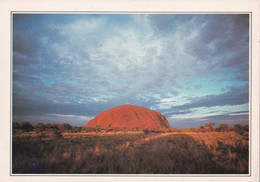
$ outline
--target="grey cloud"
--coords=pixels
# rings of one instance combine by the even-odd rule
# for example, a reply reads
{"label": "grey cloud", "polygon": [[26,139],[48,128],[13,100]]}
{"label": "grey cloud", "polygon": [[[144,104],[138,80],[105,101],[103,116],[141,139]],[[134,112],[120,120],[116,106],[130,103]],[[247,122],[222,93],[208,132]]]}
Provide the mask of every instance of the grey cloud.
{"label": "grey cloud", "polygon": [[219,115],[214,115],[205,117],[188,119],[179,118],[177,117],[171,121],[169,121],[171,127],[176,128],[186,128],[193,127],[197,128],[200,126],[205,124],[206,123],[211,122],[215,123],[216,128],[219,124],[227,124],[231,126],[235,125],[236,124],[241,124],[246,125],[244,124],[249,124],[249,115],[247,114],[235,115],[225,114],[221,114]]}
{"label": "grey cloud", "polygon": [[182,115],[184,115],[192,113],[194,111],[192,111],[188,109],[185,109],[180,111],[167,112],[163,114],[167,117]]}
{"label": "grey cloud", "polygon": [[234,105],[238,105],[248,103],[249,99],[249,90],[248,85],[244,86],[233,86],[228,88],[230,89],[226,92],[218,95],[210,95],[198,97],[190,97],[189,100],[190,102],[185,104],[176,106],[172,106],[171,109],[160,110],[164,113],[165,112],[172,112],[170,111],[179,112],[185,112],[191,110],[189,109],[204,107],[223,106],[230,105],[230,106]]}
{"label": "grey cloud", "polygon": [[[206,17],[210,19],[201,32],[203,36],[202,38],[204,43],[208,44],[212,41],[217,40],[221,40],[219,42],[221,46],[217,46],[221,49],[220,52],[223,52],[227,48],[229,49],[236,45],[238,45],[234,42],[239,43],[239,41],[244,39],[244,37],[248,37],[249,23],[249,15],[247,14],[242,14],[232,15],[228,14],[230,15],[213,15]],[[245,40],[248,41],[248,39]]]}
{"label": "grey cloud", "polygon": [[148,19],[150,23],[159,33],[164,35],[170,33],[174,33],[180,25],[189,21],[193,19],[194,17],[194,15],[182,14],[183,15],[173,14],[164,14],[162,15],[150,15],[149,14]]}
{"label": "grey cloud", "polygon": [[[238,71],[239,73],[245,66],[248,70],[248,56],[249,44],[248,40],[249,36],[249,15],[217,15],[207,23],[200,33],[202,36],[196,38],[188,44],[187,50],[200,61],[205,62],[208,66],[208,70],[218,72],[218,73],[227,71],[222,69],[224,68],[229,70],[226,70],[234,73]],[[231,56],[230,51],[234,51],[236,54]],[[213,45],[213,49],[209,47]],[[241,63],[244,66],[240,66]]]}
{"label": "grey cloud", "polygon": [[36,40],[32,40],[32,36],[31,34],[27,32],[23,32],[19,31],[19,33],[15,32],[18,30],[14,30],[13,37],[13,50],[25,55],[30,55],[34,52],[35,52],[38,46]]}

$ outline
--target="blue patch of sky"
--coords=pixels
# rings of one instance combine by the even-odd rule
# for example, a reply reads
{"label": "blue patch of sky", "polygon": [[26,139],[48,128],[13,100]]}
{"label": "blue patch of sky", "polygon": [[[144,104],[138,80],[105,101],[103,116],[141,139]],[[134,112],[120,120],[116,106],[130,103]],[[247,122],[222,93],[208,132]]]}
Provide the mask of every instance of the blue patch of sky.
{"label": "blue patch of sky", "polygon": [[43,82],[47,85],[53,84],[55,82],[51,79],[42,79]]}
{"label": "blue patch of sky", "polygon": [[185,89],[183,89],[177,88],[177,90],[181,92],[182,95],[192,95],[196,96],[215,95],[220,94],[226,92],[231,85],[234,86],[242,86],[248,84],[248,81],[245,81],[225,79],[227,76],[228,75],[218,74],[214,74],[204,77],[198,77],[187,79],[187,80],[184,85],[183,85]]}

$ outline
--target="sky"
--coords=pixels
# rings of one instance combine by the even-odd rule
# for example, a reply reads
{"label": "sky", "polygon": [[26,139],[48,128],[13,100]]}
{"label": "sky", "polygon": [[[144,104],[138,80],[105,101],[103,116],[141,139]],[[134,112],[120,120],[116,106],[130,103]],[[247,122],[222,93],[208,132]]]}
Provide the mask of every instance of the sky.
{"label": "sky", "polygon": [[167,119],[172,128],[182,128],[197,127],[211,121],[217,125],[225,122],[230,125],[238,124],[248,124],[249,120],[249,14],[243,14],[13,14],[13,44],[12,75],[12,116],[13,122],[48,123],[68,123],[75,126],[83,126],[90,120],[103,111],[120,105],[129,104],[145,107],[162,113]]}

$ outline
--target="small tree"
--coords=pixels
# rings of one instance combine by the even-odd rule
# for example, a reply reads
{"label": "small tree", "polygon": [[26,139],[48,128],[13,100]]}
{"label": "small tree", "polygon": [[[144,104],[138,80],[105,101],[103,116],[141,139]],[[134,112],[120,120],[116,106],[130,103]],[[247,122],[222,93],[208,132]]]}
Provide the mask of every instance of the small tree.
{"label": "small tree", "polygon": [[214,132],[214,127],[215,123],[210,122],[208,123],[207,123],[204,125],[206,129],[207,127],[207,130],[212,132],[213,130]]}
{"label": "small tree", "polygon": [[78,133],[81,132],[82,128],[83,127],[79,127],[73,126],[75,127],[72,127],[71,131],[74,133]]}
{"label": "small tree", "polygon": [[39,123],[34,127],[34,131],[38,132],[36,133],[41,133],[46,130],[46,128],[45,124],[41,123]]}
{"label": "small tree", "polygon": [[21,131],[21,127],[19,123],[15,122],[14,124],[13,122],[12,129],[14,134],[17,133],[19,133]]}
{"label": "small tree", "polygon": [[242,135],[248,132],[249,130],[249,125],[244,125],[244,126],[240,124],[235,124],[234,127],[235,132],[236,132],[241,135]]}
{"label": "small tree", "polygon": [[24,123],[20,123],[22,124],[20,125],[23,132],[26,132],[33,131],[34,128],[33,127],[29,122],[22,122]]}
{"label": "small tree", "polygon": [[221,132],[225,132],[230,131],[230,126],[227,124],[220,124],[216,129],[216,131]]}
{"label": "small tree", "polygon": [[249,132],[249,125],[247,124],[243,126],[244,131]]}
{"label": "small tree", "polygon": [[13,124],[13,129],[21,129],[21,127],[19,123],[15,122]]}
{"label": "small tree", "polygon": [[72,128],[72,126],[66,123],[62,123],[64,124],[59,124],[58,126],[59,130],[63,131],[62,132],[71,130]]}

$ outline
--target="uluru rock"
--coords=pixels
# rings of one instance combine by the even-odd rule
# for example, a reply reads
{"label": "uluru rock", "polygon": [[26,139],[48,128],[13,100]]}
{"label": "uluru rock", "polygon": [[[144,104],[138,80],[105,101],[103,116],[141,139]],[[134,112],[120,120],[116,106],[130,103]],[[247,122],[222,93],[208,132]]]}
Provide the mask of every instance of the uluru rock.
{"label": "uluru rock", "polygon": [[124,128],[155,128],[159,129],[168,128],[170,127],[168,122],[166,118],[161,114],[160,113],[143,107],[131,105],[122,105],[117,107],[109,109],[99,114],[93,119],[89,121],[86,125],[86,127],[95,127],[98,125],[102,128],[109,128],[113,127]]}

